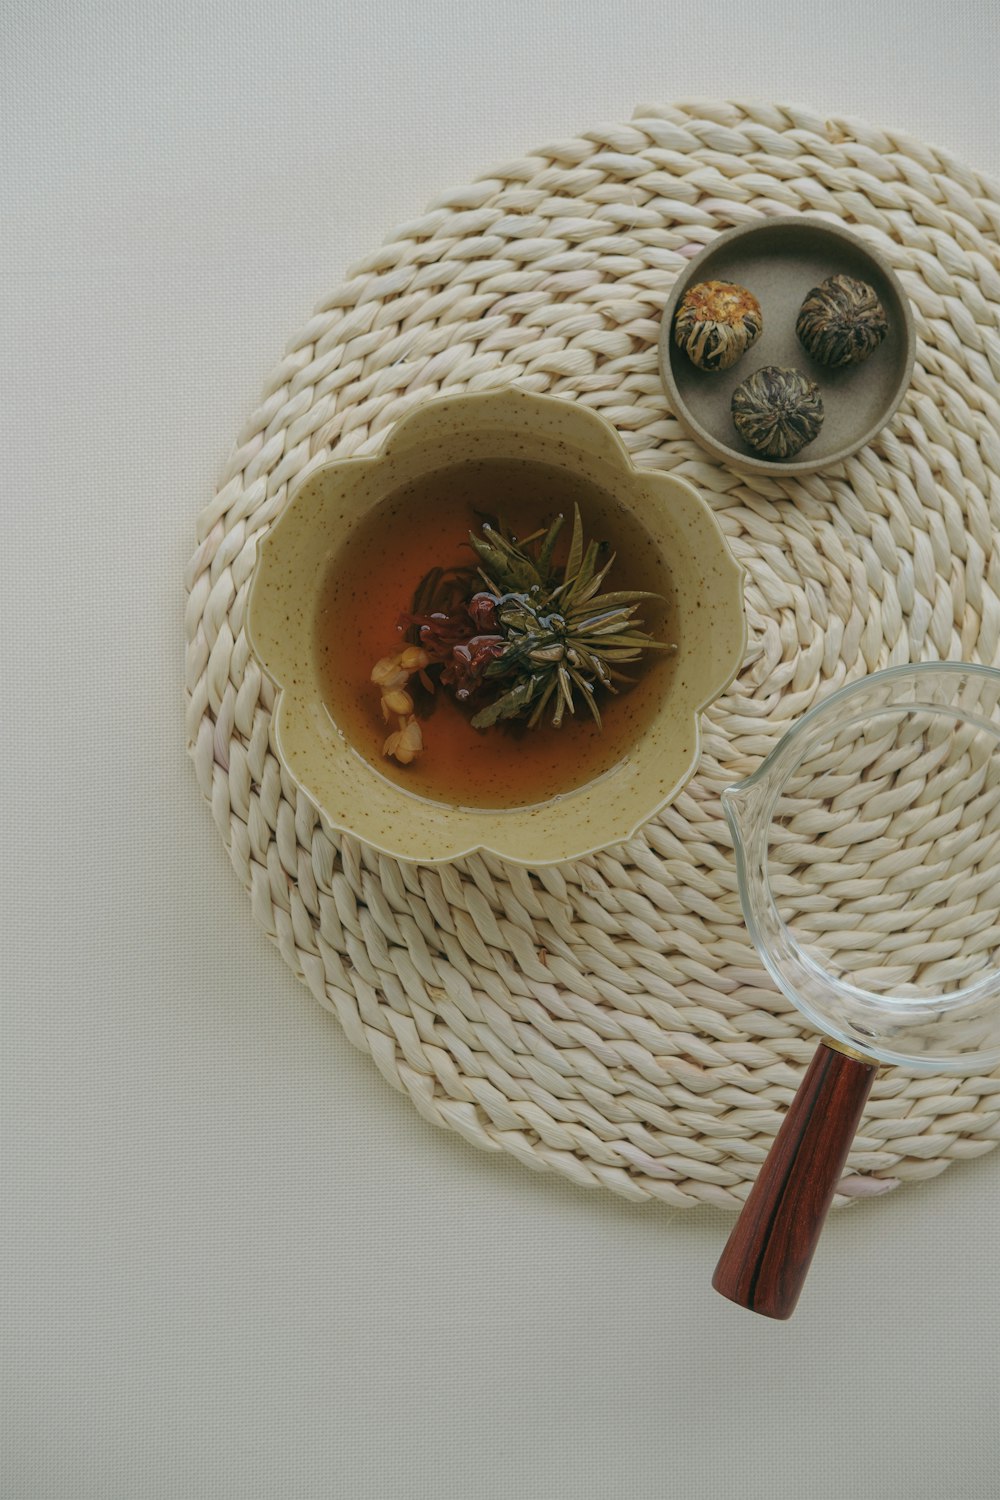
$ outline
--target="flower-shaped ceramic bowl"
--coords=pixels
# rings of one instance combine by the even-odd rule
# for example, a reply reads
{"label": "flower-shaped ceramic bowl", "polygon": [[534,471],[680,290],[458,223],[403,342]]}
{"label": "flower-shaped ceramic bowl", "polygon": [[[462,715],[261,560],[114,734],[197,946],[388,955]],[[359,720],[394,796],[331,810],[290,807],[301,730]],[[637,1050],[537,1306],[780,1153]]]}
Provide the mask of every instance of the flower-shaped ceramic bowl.
{"label": "flower-shaped ceramic bowl", "polygon": [[[331,461],[311,472],[260,543],[249,595],[247,626],[252,650],[278,689],[273,730],[279,757],[331,829],[351,834],[396,858],[436,864],[480,849],[531,867],[567,861],[626,839],[677,795],[696,769],[699,756],[699,715],[731,682],[743,660],[746,638],[742,575],[708,506],[685,480],[635,467],[613,427],[577,403],[510,389],[429,400],[397,423],[376,456]],[[361,750],[330,710],[329,671],[317,625],[328,578],[343,548],[375,508],[451,466],[513,459],[543,465],[605,494],[641,527],[643,548],[670,583],[677,650],[663,688],[615,763],[588,784],[525,806],[471,807],[414,794]],[[343,640],[344,662],[350,657],[352,641]]]}

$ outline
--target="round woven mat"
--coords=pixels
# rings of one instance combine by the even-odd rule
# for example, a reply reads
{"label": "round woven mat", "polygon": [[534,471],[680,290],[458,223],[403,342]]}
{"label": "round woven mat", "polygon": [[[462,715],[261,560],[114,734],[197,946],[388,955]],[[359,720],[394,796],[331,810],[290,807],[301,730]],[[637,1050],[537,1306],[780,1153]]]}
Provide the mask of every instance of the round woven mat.
{"label": "round woven mat", "polygon": [[[1000,664],[1000,254],[1000,189],[958,162],[909,138],[787,107],[700,103],[660,109],[541,148],[442,198],[357,265],[292,342],[241,433],[214,500],[203,513],[188,576],[188,737],[198,777],[256,917],[296,973],[426,1119],[486,1148],[634,1198],[737,1207],[747,1193],[816,1041],[764,974],[741,921],[731,844],[718,793],[753,770],[792,721],[840,684],[886,665],[937,657]],[[580,862],[535,873],[480,856],[446,867],[404,866],[346,838],[329,838],[275,756],[269,733],[273,692],[249,652],[242,622],[256,545],[304,474],[329,458],[371,453],[402,414],[430,396],[513,383],[595,407],[620,430],[637,463],[686,475],[709,500],[746,574],[750,644],[742,675],[705,717],[702,766],[683,796],[631,842]],[[912,388],[888,431],[844,466],[800,481],[742,478],[710,461],[683,434],[667,408],[655,357],[660,312],[678,270],[716,233],[754,217],[802,210],[846,223],[891,261],[913,305],[920,340]],[[878,1076],[839,1198],[882,1192],[988,1150],[1000,1137],[1000,1077],[916,1077],[889,1069]]]}

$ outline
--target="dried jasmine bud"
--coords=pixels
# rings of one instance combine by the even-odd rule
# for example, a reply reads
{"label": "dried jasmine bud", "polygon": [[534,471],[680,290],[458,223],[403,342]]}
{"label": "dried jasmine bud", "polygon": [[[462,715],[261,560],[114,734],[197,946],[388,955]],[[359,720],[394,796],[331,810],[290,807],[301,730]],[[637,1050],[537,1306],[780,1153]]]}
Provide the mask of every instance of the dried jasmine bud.
{"label": "dried jasmine bud", "polygon": [[734,424],[743,440],[757,452],[767,457],[781,459],[792,457],[817,436],[823,423],[824,409],[818,386],[799,371],[767,365],[753,373],[737,387],[732,396],[731,409]]}
{"label": "dried jasmine bud", "polygon": [[829,367],[841,367],[863,362],[878,348],[889,330],[885,311],[873,288],[866,283],[846,275],[834,275],[810,291],[802,305],[796,321],[796,333],[805,350],[817,361]]}
{"label": "dried jasmine bud", "polygon": [[697,367],[705,371],[719,371],[732,367],[761,335],[763,323],[760,305],[749,291],[735,284],[713,280],[695,285],[684,294],[675,317],[674,340]]}

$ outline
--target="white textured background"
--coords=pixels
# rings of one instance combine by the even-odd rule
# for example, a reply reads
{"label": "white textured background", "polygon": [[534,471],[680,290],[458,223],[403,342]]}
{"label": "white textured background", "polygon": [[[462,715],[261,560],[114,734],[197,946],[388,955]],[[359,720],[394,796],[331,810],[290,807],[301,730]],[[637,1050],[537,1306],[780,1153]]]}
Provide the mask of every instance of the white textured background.
{"label": "white textured background", "polygon": [[1000,7],[995,0],[880,0],[811,7],[805,0],[496,0],[317,0],[313,3],[0,1],[0,253],[3,458],[0,505],[3,793],[0,806],[0,971],[4,1026],[2,1500],[781,1500],[996,1500],[1000,1492],[1000,1151],[833,1219],[796,1318],[783,1326],[743,1315],[709,1290],[710,1275],[731,1220],[719,1212],[633,1207],[487,1156],[425,1125],[348,1044],[256,928],[183,753],[181,575],[217,471],[283,345],[352,260],[438,193],[527,148],[630,113],[635,105],[708,95],[793,101],[912,133],[1000,176]]}

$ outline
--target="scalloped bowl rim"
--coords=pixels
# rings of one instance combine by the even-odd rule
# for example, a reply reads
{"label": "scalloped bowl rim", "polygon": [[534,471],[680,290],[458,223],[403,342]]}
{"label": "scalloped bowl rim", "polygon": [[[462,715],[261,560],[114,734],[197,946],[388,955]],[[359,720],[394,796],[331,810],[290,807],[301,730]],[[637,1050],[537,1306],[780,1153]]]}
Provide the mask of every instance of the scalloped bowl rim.
{"label": "scalloped bowl rim", "polygon": [[[256,541],[254,566],[249,586],[244,628],[254,657],[276,687],[270,732],[283,770],[332,832],[357,839],[384,855],[406,862],[437,866],[481,852],[530,869],[571,862],[627,841],[677,797],[697,770],[702,748],[700,714],[731,685],[746,655],[747,627],[743,597],[744,569],[734,558],[714,514],[691,483],[678,475],[636,466],[618,432],[600,414],[560,398],[504,387],[483,392],[427,398],[396,422],[375,453],[328,459],[303,475],[277,518]],[[723,620],[733,634],[728,659],[701,688],[675,698],[672,688],[634,744],[634,753],[640,766],[642,746],[656,746],[656,729],[664,730],[666,701],[673,697],[678,723],[682,712],[693,731],[690,753],[669,784],[653,798],[636,798],[635,810],[613,831],[581,837],[555,854],[544,852],[545,833],[526,829],[524,814],[540,818],[585,797],[621,771],[622,761],[597,780],[531,808],[491,809],[461,808],[419,797],[381,775],[355,751],[349,752],[368,769],[371,787],[405,814],[422,807],[434,817],[434,846],[407,847],[407,838],[395,839],[373,829],[364,815],[334,813],[310,776],[298,768],[299,755],[291,736],[290,721],[296,708],[306,709],[309,703],[276,671],[261,617],[277,552],[304,496],[326,476],[371,475],[397,453],[418,450],[420,431],[458,406],[472,418],[503,409],[501,402],[520,415],[551,416],[559,427],[572,412],[572,424],[589,426],[595,453],[638,489],[670,489],[711,539],[719,578],[729,597],[718,602],[729,617]],[[511,430],[508,421],[485,425],[473,419],[469,426],[476,431]],[[616,497],[634,514],[635,500],[618,492]]]}

